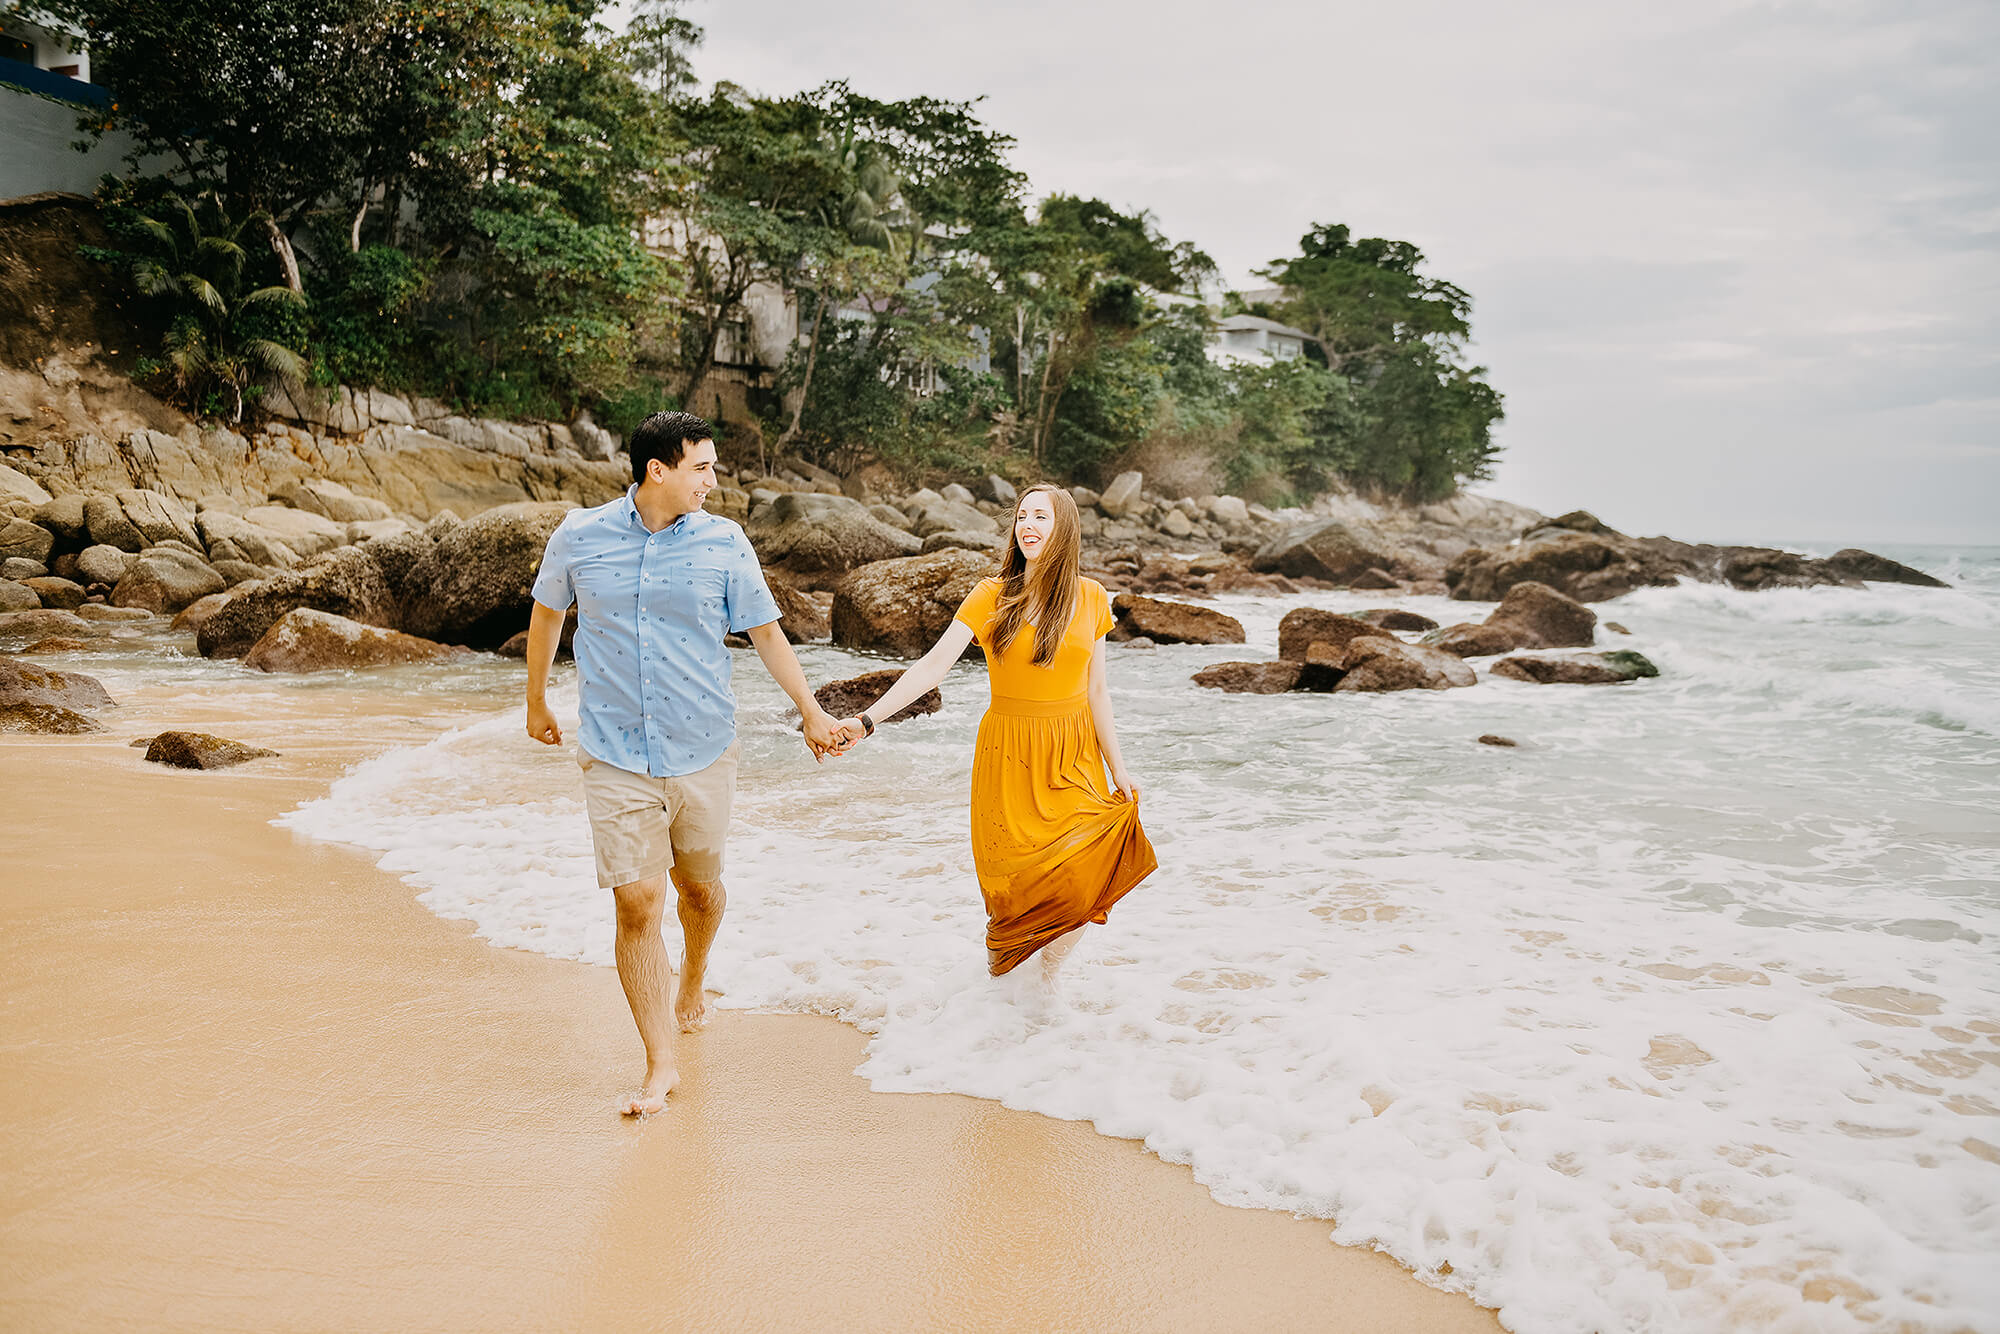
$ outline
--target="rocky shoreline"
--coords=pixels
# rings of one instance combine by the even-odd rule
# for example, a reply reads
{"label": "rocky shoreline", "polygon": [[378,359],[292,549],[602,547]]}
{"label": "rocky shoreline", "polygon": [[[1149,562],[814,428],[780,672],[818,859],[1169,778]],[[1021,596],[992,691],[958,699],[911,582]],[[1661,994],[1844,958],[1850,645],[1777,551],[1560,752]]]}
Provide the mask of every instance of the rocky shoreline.
{"label": "rocky shoreline", "polygon": [[[183,421],[175,432],[139,425],[112,442],[90,431],[43,429],[9,436],[0,468],[0,649],[41,654],[86,652],[110,619],[161,616],[194,633],[200,653],[271,671],[307,671],[433,660],[472,650],[520,651],[533,575],[547,537],[569,509],[614,499],[630,475],[613,438],[587,419],[531,426],[454,417],[440,404],[374,391],[342,390],[315,398],[279,396],[281,417],[248,435]],[[1198,684],[1240,692],[1447,689],[1478,679],[1465,660],[1539,649],[1594,647],[1596,615],[1580,604],[1690,577],[1754,589],[1882,580],[1937,585],[1930,576],[1856,549],[1821,561],[1777,549],[1703,546],[1620,534],[1582,512],[1556,518],[1470,493],[1420,508],[1380,505],[1350,494],[1323,495],[1308,508],[1273,511],[1232,496],[1164,497],[1128,471],[1100,492],[1074,487],[1086,540],[1085,571],[1116,593],[1114,640],[1131,643],[1243,643],[1243,627],[1216,610],[1177,600],[1225,593],[1368,589],[1502,603],[1485,621],[1443,627],[1388,607],[1357,619],[1301,607],[1286,618],[1276,662],[1222,663],[1195,675]],[[940,634],[966,592],[992,569],[1017,494],[999,475],[902,492],[879,466],[845,477],[787,458],[765,473],[723,468],[707,508],[743,524],[764,563],[790,637],[900,657],[916,657]],[[0,686],[0,728],[62,731],[90,727],[83,686],[26,686],[17,672]],[[1638,654],[1500,659],[1488,672],[1524,681],[1623,682],[1654,674]],[[42,368],[43,418],[84,410],[74,375],[53,361]]]}

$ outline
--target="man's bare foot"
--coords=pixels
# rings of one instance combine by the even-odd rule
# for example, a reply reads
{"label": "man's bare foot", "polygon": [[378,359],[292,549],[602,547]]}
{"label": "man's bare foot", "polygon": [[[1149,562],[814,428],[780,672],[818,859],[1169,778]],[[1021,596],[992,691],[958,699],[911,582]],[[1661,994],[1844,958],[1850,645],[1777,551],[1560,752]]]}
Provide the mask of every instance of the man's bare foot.
{"label": "man's bare foot", "polygon": [[670,1067],[662,1072],[649,1071],[643,1087],[628,1100],[621,1110],[623,1116],[642,1117],[664,1110],[668,1096],[678,1087],[678,1074],[676,1068]]}
{"label": "man's bare foot", "polygon": [[702,975],[687,969],[684,962],[675,1003],[675,1013],[681,1032],[694,1032],[705,1026],[708,1018],[708,1007]]}

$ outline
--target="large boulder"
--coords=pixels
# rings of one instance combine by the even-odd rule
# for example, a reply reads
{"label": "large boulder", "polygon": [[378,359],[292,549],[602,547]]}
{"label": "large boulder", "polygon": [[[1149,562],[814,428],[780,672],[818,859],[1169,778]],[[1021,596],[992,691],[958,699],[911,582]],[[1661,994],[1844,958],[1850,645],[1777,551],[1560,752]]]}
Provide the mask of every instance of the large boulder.
{"label": "large boulder", "polygon": [[276,756],[277,752],[209,734],[186,731],[169,731],[158,734],[148,743],[144,760],[177,768],[208,770],[228,767],[258,758]]}
{"label": "large boulder", "polygon": [[780,613],[780,629],[789,643],[798,644],[827,639],[830,633],[829,619],[812,597],[782,579],[767,579],[767,585],[778,605]]}
{"label": "large boulder", "polygon": [[[813,693],[820,706],[837,719],[853,717],[869,707],[896,682],[902,673],[900,669],[883,669],[821,686]],[[941,692],[935,687],[887,718],[870,717],[878,726],[938,712],[942,705]]]}
{"label": "large boulder", "polygon": [[226,581],[204,561],[177,548],[161,546],[149,549],[132,558],[111,596],[112,605],[141,608],[156,613],[176,613],[207,595],[223,592]]}
{"label": "large boulder", "polygon": [[173,618],[170,629],[197,634],[202,624],[228,604],[230,596],[226,591],[207,595],[184,608]]}
{"label": "large boulder", "polygon": [[1459,623],[1425,634],[1421,642],[1462,658],[1488,656],[1511,652],[1518,646],[1514,633],[1504,625]]}
{"label": "large boulder", "polygon": [[973,486],[972,490],[976,498],[986,500],[1004,507],[1013,508],[1018,502],[1018,490],[1009,482],[996,474],[988,473]]}
{"label": "large boulder", "polygon": [[1682,553],[1611,534],[1577,532],[1566,527],[1538,530],[1546,536],[1504,547],[1473,547],[1455,557],[1443,575],[1452,597],[1461,600],[1498,601],[1515,585],[1533,580],[1579,601],[1604,601],[1641,587],[1671,585],[1694,570]]}
{"label": "large boulder", "polygon": [[1303,666],[1302,662],[1282,658],[1276,661],[1252,662],[1226,662],[1211,665],[1194,674],[1191,679],[1198,685],[1231,693],[1277,694],[1291,690],[1297,685]]}
{"label": "large boulder", "polygon": [[46,669],[10,658],[0,658],[0,731],[73,734],[100,731],[102,726],[88,715],[92,711],[115,703],[99,681],[86,675]]}
{"label": "large boulder", "polygon": [[244,664],[262,671],[299,673],[434,661],[463,654],[463,649],[395,631],[367,625],[330,613],[300,606],[282,616],[245,655]]}
{"label": "large boulder", "polygon": [[[522,502],[489,509],[443,532],[428,552],[423,553],[406,577],[402,628],[409,633],[437,641],[493,649],[526,626],[531,612],[533,583],[549,538],[574,504],[563,502]],[[354,618],[379,624],[362,615]]]}
{"label": "large boulder", "polygon": [[33,516],[35,522],[50,531],[65,547],[73,549],[88,541],[86,518],[86,497],[78,492],[51,499],[37,508]]}
{"label": "large boulder", "polygon": [[289,507],[315,514],[337,523],[344,523],[385,519],[392,515],[391,508],[382,500],[358,496],[342,484],[323,478],[295,480],[273,492],[272,498]]}
{"label": "large boulder", "polygon": [[344,525],[314,513],[281,505],[268,505],[250,508],[242,516],[246,521],[280,541],[302,560],[310,560],[348,542]]}
{"label": "large boulder", "polygon": [[5,464],[0,464],[0,503],[11,501],[26,505],[42,506],[50,501],[49,493],[30,477]]}
{"label": "large boulder", "polygon": [[23,518],[12,518],[0,523],[0,559],[23,559],[38,563],[46,563],[55,545],[55,533],[37,523]]}
{"label": "large boulder", "polygon": [[21,580],[22,584],[35,593],[43,607],[71,610],[83,604],[86,599],[86,590],[75,582],[55,576],[45,576]]}
{"label": "large boulder", "polygon": [[435,524],[423,530],[408,530],[391,536],[374,538],[359,544],[359,549],[368,555],[380,568],[386,581],[400,603],[410,596],[408,581],[411,572],[422,558],[431,552],[441,534],[451,526]]}
{"label": "large boulder", "polygon": [[256,583],[240,585],[227,604],[197,629],[197,646],[204,657],[239,657],[248,652],[279,618],[297,607],[310,607],[385,628],[396,628],[399,618],[398,604],[379,567],[362,549],[349,547],[334,552],[312,565]]}
{"label": "large boulder", "polygon": [[1949,587],[1946,582],[1903,564],[1861,549],[1841,549],[1823,563],[1836,574],[1846,578],[1874,582],[1891,582],[1932,587]]}
{"label": "large boulder", "polygon": [[1353,614],[1353,618],[1392,631],[1405,631],[1426,632],[1438,629],[1438,622],[1424,615],[1403,608],[1383,608],[1360,611]]}
{"label": "large boulder", "polygon": [[94,637],[104,633],[79,616],[75,611],[42,607],[0,612],[0,643],[15,645],[23,644],[52,635],[86,637]]}
{"label": "large boulder", "polygon": [[134,553],[164,541],[177,540],[196,548],[200,544],[194,511],[180,499],[150,490],[125,488],[110,494],[99,493],[88,496],[84,503],[84,526],[91,542],[113,546]]}
{"label": "large boulder", "polygon": [[1106,515],[1115,518],[1125,518],[1137,512],[1145,504],[1142,497],[1143,473],[1136,471],[1128,471],[1118,475],[1097,498],[1097,505]]}
{"label": "large boulder", "polygon": [[89,584],[101,584],[114,587],[122,579],[136,555],[109,544],[95,544],[84,549],[77,557],[77,569],[80,581]]}
{"label": "large boulder", "polygon": [[1217,644],[1247,642],[1243,625],[1234,618],[1210,608],[1156,599],[1129,593],[1121,593],[1113,600],[1113,611],[1123,637],[1141,636],[1159,643]]}
{"label": "large boulder", "polygon": [[829,586],[851,571],[870,563],[917,554],[922,546],[919,537],[879,521],[859,502],[844,496],[819,493],[783,493],[757,510],[744,526],[762,563],[791,573],[810,586]]}
{"label": "large boulder", "polygon": [[1476,673],[1459,658],[1438,649],[1379,635],[1360,637],[1349,642],[1340,660],[1343,673],[1334,689],[1341,692],[1376,692],[1412,689],[1443,689],[1475,685]]}
{"label": "large boulder", "polygon": [[1311,644],[1324,643],[1341,649],[1357,637],[1382,634],[1382,628],[1358,618],[1310,607],[1298,607],[1286,613],[1279,625],[1278,651],[1282,659],[1304,663]]}
{"label": "large boulder", "polygon": [[207,509],[198,515],[197,526],[211,561],[240,563],[265,568],[288,569],[301,564],[300,553],[278,533],[245,518],[221,510]]}
{"label": "large boulder", "polygon": [[1004,540],[1000,534],[990,530],[982,532],[955,530],[943,530],[928,533],[922,540],[920,552],[929,552],[941,549],[954,548],[998,554],[1001,550]]}
{"label": "large boulder", "polygon": [[1371,569],[1396,567],[1397,558],[1385,539],[1371,529],[1342,519],[1324,519],[1286,529],[1259,548],[1251,559],[1252,570],[1297,578],[1315,578],[1342,585]]}
{"label": "large boulder", "polygon": [[911,516],[911,530],[920,538],[943,532],[997,533],[999,529],[995,520],[969,503],[943,497],[916,510]]}
{"label": "large boulder", "polygon": [[1588,647],[1594,644],[1597,615],[1577,601],[1540,582],[1524,581],[1509,588],[1497,608],[1486,619],[1485,626],[1500,629],[1512,637],[1514,648]]}
{"label": "large boulder", "polygon": [[7,613],[39,609],[43,605],[40,596],[31,588],[22,582],[0,578],[0,613]]}
{"label": "large boulder", "polygon": [[950,624],[960,604],[981,579],[997,573],[993,558],[956,548],[873,563],[852,571],[836,586],[831,619],[832,641],[840,646],[912,658],[923,656]]}
{"label": "large boulder", "polygon": [[1641,654],[1627,649],[1597,654],[1560,657],[1508,657],[1494,664],[1491,669],[1492,675],[1529,683],[1616,684],[1659,676],[1658,668]]}
{"label": "large boulder", "polygon": [[126,514],[123,507],[115,496],[101,493],[88,496],[85,501],[85,522],[88,538],[92,544],[110,546],[120,550],[135,553],[148,545],[147,540]]}

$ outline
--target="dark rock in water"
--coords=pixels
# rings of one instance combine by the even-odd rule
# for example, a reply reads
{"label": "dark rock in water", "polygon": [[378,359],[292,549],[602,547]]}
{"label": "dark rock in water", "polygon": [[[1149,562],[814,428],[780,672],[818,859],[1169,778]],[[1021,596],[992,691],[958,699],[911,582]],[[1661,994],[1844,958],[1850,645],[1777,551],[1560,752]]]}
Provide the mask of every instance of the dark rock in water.
{"label": "dark rock in water", "polygon": [[[874,703],[902,674],[900,669],[883,669],[849,679],[828,683],[815,690],[814,694],[821,707],[836,718],[854,717]],[[934,688],[890,717],[872,719],[879,726],[937,712],[942,706],[941,692]]]}
{"label": "dark rock in water", "polygon": [[1616,622],[1604,622],[1604,628],[1609,631],[1617,634],[1629,636],[1632,632],[1626,627],[1620,623]]}
{"label": "dark rock in water", "polygon": [[1150,650],[1157,647],[1157,642],[1144,636],[1134,636],[1121,642],[1121,648],[1132,650]]}
{"label": "dark rock in water", "polygon": [[256,583],[238,586],[227,602],[197,629],[197,647],[204,657],[241,657],[286,613],[298,607],[308,607],[385,628],[395,628],[399,609],[378,565],[356,546],[335,550],[309,566]]}
{"label": "dark rock in water", "polygon": [[1398,608],[1381,608],[1353,613],[1353,618],[1389,631],[1424,632],[1435,630],[1440,626],[1437,621],[1415,612]]}
{"label": "dark rock in water", "polygon": [[113,701],[100,682],[86,675],[44,668],[9,658],[0,658],[0,731],[19,731],[55,734],[76,734],[101,730],[101,725],[87,715],[89,711],[113,705]]}
{"label": "dark rock in water", "polygon": [[[750,649],[754,647],[753,643],[747,635],[733,632],[724,636],[723,640],[724,646],[733,649]],[[509,640],[509,645],[519,641],[521,648],[521,653],[512,656],[520,656],[525,657],[525,631],[523,634]]]}
{"label": "dark rock in water", "polygon": [[782,578],[769,578],[766,583],[780,610],[780,629],[787,641],[796,644],[826,640],[830,634],[829,616],[809,594],[791,585]]}
{"label": "dark rock in water", "polygon": [[1292,690],[1297,683],[1304,663],[1281,659],[1267,662],[1225,662],[1212,665],[1194,674],[1191,679],[1198,685],[1231,693],[1277,694]]}
{"label": "dark rock in water", "polygon": [[1838,576],[1831,576],[1814,561],[1799,554],[1770,548],[1723,548],[1717,567],[1723,581],[1738,589],[1757,591],[1774,588],[1800,588],[1840,581]]}
{"label": "dark rock in water", "polygon": [[1259,548],[1251,560],[1251,568],[1257,572],[1281,574],[1295,578],[1308,577],[1344,584],[1372,569],[1392,568],[1397,562],[1382,536],[1341,520],[1329,519],[1296,526],[1283,532]]}
{"label": "dark rock in water", "polygon": [[1555,658],[1539,657],[1514,657],[1504,659],[1492,666],[1492,675],[1531,683],[1586,684],[1616,684],[1660,675],[1657,667],[1641,654],[1627,650],[1590,655]]}
{"label": "dark rock in water", "polygon": [[0,638],[24,641],[53,634],[77,636],[92,636],[103,632],[96,630],[73,610],[40,608],[9,612],[0,612]]}
{"label": "dark rock in water", "polygon": [[384,580],[399,604],[408,598],[410,591],[408,583],[410,573],[421,559],[430,553],[437,541],[439,533],[426,528],[368,540],[359,544],[359,549],[370,557],[382,571]]}
{"label": "dark rock in water", "polygon": [[868,564],[918,554],[922,545],[920,537],[877,520],[862,503],[844,496],[815,493],[785,493],[758,509],[744,526],[763,564],[792,573],[811,586],[829,586],[852,571]]}
{"label": "dark rock in water", "polygon": [[1543,583],[1579,601],[1602,601],[1644,586],[1672,585],[1687,571],[1686,563],[1626,538],[1556,529],[1547,536],[1501,548],[1471,548],[1452,561],[1444,576],[1453,597],[1460,600],[1499,601],[1515,584],[1531,581]]}
{"label": "dark rock in water", "polygon": [[1372,567],[1349,579],[1349,587],[1358,590],[1388,590],[1400,588],[1402,583],[1393,575],[1381,569]]}
{"label": "dark rock in water", "polygon": [[[578,622],[578,611],[573,607],[566,613],[559,637],[556,660],[560,661],[573,657],[573,644]],[[528,630],[522,630],[502,644],[496,651],[501,656],[525,660],[527,654]],[[749,643],[744,636],[744,645]]]}
{"label": "dark rock in water", "polygon": [[143,608],[113,606],[88,602],[75,609],[75,615],[87,621],[121,623],[150,621],[155,614]]}
{"label": "dark rock in water", "polygon": [[927,554],[873,562],[851,572],[836,586],[831,616],[832,641],[840,646],[910,658],[921,657],[948,627],[965,596],[996,568],[991,557],[957,549],[949,549]]}
{"label": "dark rock in water", "polygon": [[[532,601],[532,585],[549,538],[574,506],[567,502],[522,502],[489,509],[443,532],[430,549],[421,555],[406,575],[400,629],[423,638],[484,649],[496,648],[528,624]],[[396,622],[355,615],[356,619],[397,629]]]}
{"label": "dark rock in water", "polygon": [[147,745],[144,760],[180,768],[208,770],[228,767],[254,759],[275,756],[277,752],[248,745],[209,734],[184,731],[166,731],[152,738]]}
{"label": "dark rock in water", "polygon": [[1459,657],[1490,656],[1513,651],[1517,646],[1514,631],[1503,625],[1460,623],[1426,634],[1421,642]]}
{"label": "dark rock in water", "polygon": [[326,612],[300,607],[279,618],[244,657],[245,665],[262,671],[297,673],[435,661],[463,653],[461,649],[395,631],[367,625]]}
{"label": "dark rock in water", "polygon": [[1849,548],[1838,551],[1823,563],[1834,572],[1848,578],[1871,582],[1891,582],[1930,587],[1950,587],[1946,582],[1901,563],[1860,549]]}
{"label": "dark rock in water", "polygon": [[1208,608],[1155,599],[1125,592],[1114,599],[1113,608],[1118,624],[1127,637],[1143,636],[1159,643],[1217,644],[1246,642],[1246,634],[1240,622],[1221,612]]}
{"label": "dark rock in water", "polygon": [[1382,634],[1383,628],[1366,620],[1316,608],[1300,607],[1287,612],[1280,622],[1278,637],[1278,651],[1281,658],[1304,663],[1311,645],[1321,642],[1340,649],[1356,637]]}
{"label": "dark rock in water", "polygon": [[1511,738],[1496,734],[1483,734],[1476,739],[1478,744],[1500,747],[1517,747],[1519,743]]}
{"label": "dark rock in water", "polygon": [[1514,638],[1514,647],[1531,648],[1588,647],[1595,642],[1596,614],[1573,599],[1544,584],[1527,580],[1509,588],[1499,606],[1485,621],[1485,626],[1502,629]]}
{"label": "dark rock in water", "polygon": [[1315,641],[1307,648],[1294,689],[1302,692],[1325,693],[1335,690],[1346,674],[1347,645]]}
{"label": "dark rock in water", "polygon": [[1335,688],[1341,692],[1419,689],[1443,689],[1475,685],[1477,675],[1456,656],[1428,646],[1410,644],[1385,636],[1364,636],[1348,642],[1342,662],[1346,671]]}
{"label": "dark rock in water", "polygon": [[59,636],[52,636],[33,642],[19,651],[24,655],[62,653],[87,651],[90,645],[83,640]]}
{"label": "dark rock in water", "polygon": [[21,581],[39,597],[42,608],[72,610],[84,603],[87,591],[74,581],[50,575]]}

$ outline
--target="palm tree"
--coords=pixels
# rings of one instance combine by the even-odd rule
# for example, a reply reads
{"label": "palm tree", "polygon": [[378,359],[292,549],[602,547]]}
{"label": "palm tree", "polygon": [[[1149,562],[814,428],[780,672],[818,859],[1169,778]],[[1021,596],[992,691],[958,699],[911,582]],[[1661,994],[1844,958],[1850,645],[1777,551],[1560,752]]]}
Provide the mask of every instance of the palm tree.
{"label": "palm tree", "polygon": [[169,325],[164,341],[165,367],[180,398],[197,411],[215,391],[229,394],[232,422],[241,423],[247,387],[266,376],[294,386],[303,382],[307,363],[297,350],[254,330],[245,317],[263,307],[304,307],[305,297],[283,284],[243,291],[246,253],[239,239],[246,230],[263,225],[259,214],[231,224],[219,196],[210,191],[192,202],[177,194],[166,195],[147,213],[131,219],[130,229],[151,253],[127,256],[136,289],[169,305]]}

